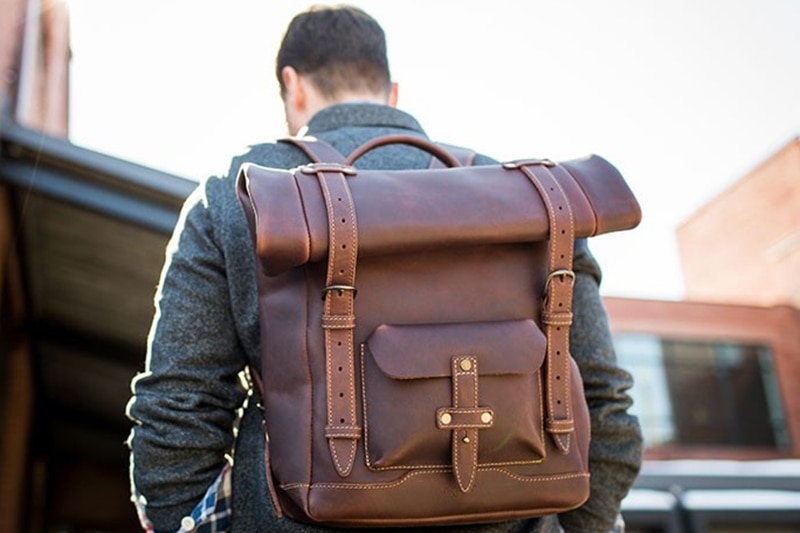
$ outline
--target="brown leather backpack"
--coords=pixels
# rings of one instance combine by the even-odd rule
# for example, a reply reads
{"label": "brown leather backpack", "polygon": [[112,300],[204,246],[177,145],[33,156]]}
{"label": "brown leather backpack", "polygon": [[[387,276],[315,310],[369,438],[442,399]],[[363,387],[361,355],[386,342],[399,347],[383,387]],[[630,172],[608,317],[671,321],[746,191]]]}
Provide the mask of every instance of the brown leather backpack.
{"label": "brown leather backpack", "polygon": [[[569,353],[575,239],[635,227],[640,219],[639,205],[617,170],[599,156],[557,164],[536,159],[491,166],[464,167],[444,148],[413,136],[391,136],[370,141],[345,159],[324,143],[296,141],[316,162],[288,171],[245,164],[239,175],[238,190],[254,239],[258,262],[263,361],[263,397],[267,435],[267,477],[276,509],[299,521],[338,526],[390,526],[471,523],[513,519],[562,512],[580,506],[589,496],[588,454],[590,425],[581,376]],[[450,168],[390,171],[357,169],[351,164],[371,148],[391,143],[406,143],[428,151]]]}

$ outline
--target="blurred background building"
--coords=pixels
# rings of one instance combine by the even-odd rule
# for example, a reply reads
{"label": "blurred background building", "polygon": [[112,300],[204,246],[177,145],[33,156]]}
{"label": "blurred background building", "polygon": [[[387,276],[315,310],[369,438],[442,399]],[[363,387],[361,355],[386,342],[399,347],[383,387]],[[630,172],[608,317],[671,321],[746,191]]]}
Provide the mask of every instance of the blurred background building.
{"label": "blurred background building", "polygon": [[[131,377],[141,369],[154,292],[166,243],[184,198],[194,188],[194,182],[76,146],[68,141],[69,25],[66,5],[55,0],[0,0],[0,312],[0,531],[40,532],[139,531],[129,496],[125,440],[130,426],[124,416]],[[800,522],[800,397],[795,388],[800,379],[800,210],[800,139],[792,141],[690,217],[677,231],[687,291],[683,302],[606,298],[619,359],[635,375],[634,409],[641,420],[647,444],[646,461],[638,483],[624,506],[630,531],[798,531]]]}

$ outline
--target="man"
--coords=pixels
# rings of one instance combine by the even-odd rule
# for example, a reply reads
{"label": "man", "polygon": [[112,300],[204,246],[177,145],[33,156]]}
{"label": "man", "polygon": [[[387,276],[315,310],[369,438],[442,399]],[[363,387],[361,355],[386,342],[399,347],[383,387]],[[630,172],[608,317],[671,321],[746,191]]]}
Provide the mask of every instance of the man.
{"label": "man", "polygon": [[[250,364],[260,371],[259,332],[254,256],[248,228],[235,191],[234,180],[241,162],[289,169],[309,161],[294,145],[261,143],[234,160],[227,178],[210,178],[188,198],[167,251],[167,258],[156,297],[156,314],[149,337],[146,371],[135,378],[128,414],[135,423],[130,440],[133,496],[144,526],[154,531],[232,531],[236,532],[321,530],[277,517],[269,501],[263,462],[264,442],[257,402],[248,400],[239,376]],[[371,17],[356,8],[341,7],[316,7],[295,17],[287,30],[278,54],[276,70],[290,134],[302,132],[326,140],[345,155],[370,138],[393,133],[426,136],[416,119],[396,109],[397,86],[391,83],[383,31]],[[593,440],[590,455],[593,494],[582,508],[557,517],[462,528],[477,531],[560,531],[600,532],[612,531],[621,501],[638,473],[642,441],[636,419],[628,415],[630,376],[616,366],[608,328],[598,292],[599,269],[582,241],[576,250],[575,319],[571,337],[573,354],[582,370],[591,411]],[[358,161],[361,168],[427,168],[431,156],[407,146],[391,146],[369,154]],[[474,164],[493,163],[488,157],[478,156]],[[244,404],[242,419],[236,415]]]}

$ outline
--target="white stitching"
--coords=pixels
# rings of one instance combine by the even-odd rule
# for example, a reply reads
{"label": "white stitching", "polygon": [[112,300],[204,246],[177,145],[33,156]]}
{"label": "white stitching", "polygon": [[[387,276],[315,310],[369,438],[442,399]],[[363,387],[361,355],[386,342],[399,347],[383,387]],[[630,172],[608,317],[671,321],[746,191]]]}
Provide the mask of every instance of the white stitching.
{"label": "white stitching", "polygon": [[[337,489],[360,490],[377,490],[390,489],[401,485],[414,476],[430,474],[440,474],[448,472],[444,469],[435,469],[416,472],[411,472],[397,481],[371,484],[351,483],[353,484],[339,483],[291,483],[279,485],[283,490],[304,489]],[[590,472],[578,472],[570,474],[524,476],[512,473],[506,469],[496,468],[479,468],[479,472],[497,472],[521,482],[530,483],[557,481],[591,477]]]}
{"label": "white stitching", "polygon": [[364,430],[364,444],[365,462],[368,468],[373,469],[369,452],[369,419],[367,409],[366,384],[365,365],[365,353],[366,343],[361,343],[360,347],[361,365],[361,380],[362,402],[362,411]]}

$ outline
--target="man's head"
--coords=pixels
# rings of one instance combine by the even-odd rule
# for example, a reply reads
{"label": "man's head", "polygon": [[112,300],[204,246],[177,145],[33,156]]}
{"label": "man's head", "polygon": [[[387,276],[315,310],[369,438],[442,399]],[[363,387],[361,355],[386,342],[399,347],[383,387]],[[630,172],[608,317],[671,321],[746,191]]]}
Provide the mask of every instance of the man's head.
{"label": "man's head", "polygon": [[341,6],[314,6],[294,17],[284,35],[276,60],[276,73],[280,86],[290,133],[294,134],[319,110],[332,104],[349,101],[367,101],[394,105],[396,101],[396,85],[392,84],[388,64],[384,31],[375,20],[357,7]]}

